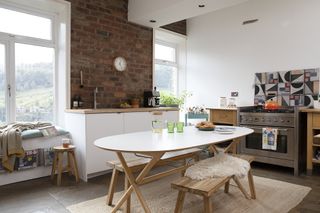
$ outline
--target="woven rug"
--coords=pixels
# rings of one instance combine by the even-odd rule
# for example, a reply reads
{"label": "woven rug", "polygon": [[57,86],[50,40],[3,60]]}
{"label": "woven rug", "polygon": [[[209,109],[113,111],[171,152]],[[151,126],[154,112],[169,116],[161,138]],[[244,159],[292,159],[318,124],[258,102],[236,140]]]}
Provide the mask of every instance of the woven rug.
{"label": "woven rug", "polygon": [[[308,193],[310,192],[311,188],[303,186],[275,180],[254,176],[254,180],[257,194],[257,200],[246,200],[237,187],[233,186],[231,182],[229,194],[224,193],[222,188],[212,196],[213,211],[217,213],[258,213],[282,213],[287,212],[299,204]],[[170,183],[179,176],[171,176],[142,186],[141,189],[144,196],[152,212],[159,213],[167,213],[174,212],[174,209],[177,196],[177,191],[171,188]],[[87,213],[91,212],[98,213],[102,213],[111,212],[112,208],[106,205],[106,196],[83,202],[67,207],[68,210],[73,213]],[[203,212],[203,204],[202,197],[187,193],[185,199],[183,209],[183,213],[192,213]],[[134,193],[133,192],[131,207],[131,212],[136,213],[140,213],[144,212]],[[121,197],[122,192],[115,193],[114,203]],[[247,187],[246,178],[242,180],[243,184]]]}

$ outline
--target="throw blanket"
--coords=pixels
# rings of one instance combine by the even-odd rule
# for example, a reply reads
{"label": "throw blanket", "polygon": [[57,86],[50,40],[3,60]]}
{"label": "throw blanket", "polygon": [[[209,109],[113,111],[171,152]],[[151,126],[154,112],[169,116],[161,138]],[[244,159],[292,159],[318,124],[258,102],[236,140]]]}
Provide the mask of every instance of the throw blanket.
{"label": "throw blanket", "polygon": [[42,123],[38,122],[36,123],[17,123],[6,125],[0,126],[0,155],[2,159],[2,166],[6,169],[12,172],[14,169],[15,158],[18,157],[24,157],[24,150],[22,146],[21,132],[26,130],[39,128],[48,126],[52,126],[51,125],[50,123]]}
{"label": "throw blanket", "polygon": [[238,158],[232,156],[224,153],[219,153],[213,157],[200,161],[188,168],[186,172],[185,176],[192,178],[190,179],[202,180],[210,178],[231,176],[234,175],[240,178],[245,177],[250,169],[250,163],[245,160]]}

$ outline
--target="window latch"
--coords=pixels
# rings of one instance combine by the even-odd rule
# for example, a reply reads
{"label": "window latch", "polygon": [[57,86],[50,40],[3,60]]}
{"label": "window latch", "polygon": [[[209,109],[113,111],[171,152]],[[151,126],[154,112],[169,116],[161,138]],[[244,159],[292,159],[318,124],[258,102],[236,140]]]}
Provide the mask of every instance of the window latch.
{"label": "window latch", "polygon": [[10,98],[11,96],[11,87],[9,83],[7,87],[8,88],[8,92]]}

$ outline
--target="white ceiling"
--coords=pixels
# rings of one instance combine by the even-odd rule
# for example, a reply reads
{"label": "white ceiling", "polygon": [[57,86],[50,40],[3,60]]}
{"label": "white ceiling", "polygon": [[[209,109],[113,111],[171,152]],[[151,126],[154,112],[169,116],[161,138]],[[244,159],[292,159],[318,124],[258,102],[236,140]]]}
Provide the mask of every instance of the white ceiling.
{"label": "white ceiling", "polygon": [[[248,1],[249,0],[129,0],[128,15],[129,21],[142,25],[150,27],[157,27],[201,15],[238,4]],[[206,6],[203,8],[199,8],[198,5],[203,4]],[[150,20],[156,20],[156,23],[150,23]]]}

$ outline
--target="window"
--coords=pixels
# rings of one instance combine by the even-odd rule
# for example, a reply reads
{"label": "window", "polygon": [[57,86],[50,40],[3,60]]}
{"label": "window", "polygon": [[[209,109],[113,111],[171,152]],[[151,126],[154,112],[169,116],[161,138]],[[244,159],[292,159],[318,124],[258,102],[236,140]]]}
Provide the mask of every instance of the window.
{"label": "window", "polygon": [[177,95],[178,89],[178,72],[177,53],[177,49],[175,45],[159,41],[156,41],[155,46],[155,74],[154,72],[155,78],[154,76],[155,85],[159,91],[167,92],[173,94],[173,95]]}
{"label": "window", "polygon": [[53,121],[54,95],[53,81],[54,71],[54,49],[51,48],[15,43],[15,78],[16,92],[15,96],[16,108],[16,121]]}
{"label": "window", "polygon": [[55,15],[38,13],[33,10],[31,11],[12,8],[3,7],[0,3],[0,123],[8,123],[18,121],[28,122],[39,121],[45,121],[54,122],[55,118],[55,91],[54,84],[56,76],[55,68],[56,48],[54,24]]}
{"label": "window", "polygon": [[25,36],[39,38],[49,40],[51,39],[51,21],[50,19],[37,16],[19,12],[3,8],[0,8],[0,31],[3,32],[12,34]]}
{"label": "window", "polygon": [[5,104],[6,106],[5,99],[5,93],[6,89],[5,78],[6,78],[5,73],[5,57],[4,59],[5,51],[5,47],[4,45],[0,43],[0,124],[5,122],[6,120],[6,109]]}

